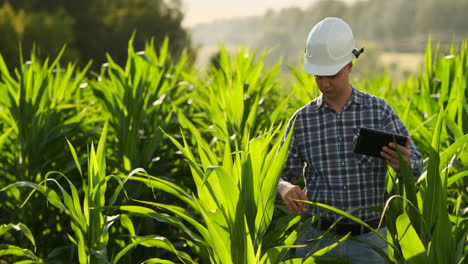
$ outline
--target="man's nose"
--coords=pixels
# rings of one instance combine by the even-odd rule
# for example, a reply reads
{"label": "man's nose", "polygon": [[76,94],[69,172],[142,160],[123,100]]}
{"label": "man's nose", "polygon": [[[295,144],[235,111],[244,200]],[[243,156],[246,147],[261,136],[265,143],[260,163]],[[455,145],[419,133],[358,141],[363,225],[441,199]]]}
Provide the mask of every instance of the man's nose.
{"label": "man's nose", "polygon": [[323,88],[324,87],[329,87],[331,83],[331,80],[328,78],[326,77],[321,80]]}

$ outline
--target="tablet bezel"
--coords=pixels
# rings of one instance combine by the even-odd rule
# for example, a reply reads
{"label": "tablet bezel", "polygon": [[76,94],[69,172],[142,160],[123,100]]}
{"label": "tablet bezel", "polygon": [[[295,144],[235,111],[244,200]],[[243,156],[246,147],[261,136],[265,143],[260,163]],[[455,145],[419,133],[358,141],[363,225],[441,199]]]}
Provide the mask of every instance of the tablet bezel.
{"label": "tablet bezel", "polygon": [[365,127],[360,127],[358,135],[355,144],[354,148],[354,152],[360,154],[385,159],[379,154],[382,150],[383,146],[387,146],[391,142],[395,142],[400,145],[404,146],[406,145],[407,137],[402,135],[391,133]]}

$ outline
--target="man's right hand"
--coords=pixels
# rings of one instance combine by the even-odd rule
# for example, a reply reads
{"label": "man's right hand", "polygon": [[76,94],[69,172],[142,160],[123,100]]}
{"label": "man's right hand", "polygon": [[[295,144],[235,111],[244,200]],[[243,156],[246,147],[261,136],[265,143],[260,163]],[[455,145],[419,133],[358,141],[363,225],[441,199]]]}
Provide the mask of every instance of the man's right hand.
{"label": "man's right hand", "polygon": [[301,202],[294,200],[308,200],[306,195],[305,193],[300,187],[289,182],[281,182],[278,187],[278,191],[282,198],[284,202],[290,211],[296,214],[300,214],[306,211],[307,209],[305,204]]}

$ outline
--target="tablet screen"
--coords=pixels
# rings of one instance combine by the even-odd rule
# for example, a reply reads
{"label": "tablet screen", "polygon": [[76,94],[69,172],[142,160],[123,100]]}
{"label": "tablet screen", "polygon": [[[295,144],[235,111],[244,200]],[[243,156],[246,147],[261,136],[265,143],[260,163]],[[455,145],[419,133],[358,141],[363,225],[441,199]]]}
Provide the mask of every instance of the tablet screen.
{"label": "tablet screen", "polygon": [[355,153],[371,156],[384,159],[380,155],[383,146],[387,146],[391,142],[395,142],[400,145],[404,146],[406,145],[407,137],[402,135],[394,134],[378,130],[368,128],[364,127],[361,127],[358,135],[354,149]]}

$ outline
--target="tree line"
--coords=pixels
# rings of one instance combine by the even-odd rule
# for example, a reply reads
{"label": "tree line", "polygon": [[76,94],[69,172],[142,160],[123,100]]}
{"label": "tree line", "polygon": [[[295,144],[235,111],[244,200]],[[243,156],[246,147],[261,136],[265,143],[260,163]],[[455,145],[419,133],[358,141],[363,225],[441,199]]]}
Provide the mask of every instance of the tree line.
{"label": "tree line", "polygon": [[169,37],[171,41],[170,52],[175,56],[179,56],[184,47],[190,50],[190,40],[188,32],[181,25],[184,15],[181,10],[181,0],[168,1],[160,0],[64,0],[0,0],[0,51],[3,57],[13,66],[17,66],[20,60],[19,56],[23,53],[27,57],[33,48],[40,57],[55,57],[66,43],[66,50],[62,60],[76,62],[83,66],[93,59],[93,66],[96,70],[106,59],[107,52],[120,64],[124,62],[126,58],[128,40],[135,31],[134,46],[142,51],[146,42],[153,38],[157,47],[161,45],[165,36]]}

